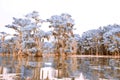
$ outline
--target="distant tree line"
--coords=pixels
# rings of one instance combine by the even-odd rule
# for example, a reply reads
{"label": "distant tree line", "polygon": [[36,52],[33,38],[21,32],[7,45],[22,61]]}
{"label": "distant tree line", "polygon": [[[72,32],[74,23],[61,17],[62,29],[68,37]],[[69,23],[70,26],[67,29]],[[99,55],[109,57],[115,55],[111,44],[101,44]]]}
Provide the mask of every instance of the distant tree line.
{"label": "distant tree line", "polygon": [[89,30],[83,33],[81,39],[80,37],[79,46],[79,51],[80,49],[79,53],[83,54],[87,54],[102,55],[119,55],[120,51],[120,25],[114,24],[115,25],[110,25],[98,28],[99,29],[95,29]]}

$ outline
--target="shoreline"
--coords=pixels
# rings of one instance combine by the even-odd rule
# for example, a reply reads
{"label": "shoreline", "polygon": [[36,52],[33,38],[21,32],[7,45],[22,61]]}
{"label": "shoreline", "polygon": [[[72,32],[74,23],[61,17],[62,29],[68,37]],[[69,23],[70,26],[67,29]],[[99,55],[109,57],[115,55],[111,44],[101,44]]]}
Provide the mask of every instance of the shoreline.
{"label": "shoreline", "polygon": [[108,55],[71,55],[68,57],[74,57],[81,58],[85,57],[83,58],[120,58],[120,56],[118,56],[112,55],[114,56]]}
{"label": "shoreline", "polygon": [[[69,55],[66,57],[76,58],[74,57],[79,58],[120,58],[120,56],[114,55],[113,56],[109,55]],[[43,54],[43,57],[47,57],[50,56],[55,57],[59,57],[54,54]],[[2,57],[7,56],[12,56],[15,57],[11,54],[5,54],[7,55],[0,53],[0,56],[4,56]],[[19,55],[21,56],[19,57],[25,57],[23,56]],[[25,56],[28,57],[32,57],[30,56]],[[67,56],[62,56],[65,57]],[[17,56],[18,56],[18,55],[17,54]],[[33,57],[34,57],[34,56],[33,55]],[[39,58],[39,57],[38,56],[38,58]]]}

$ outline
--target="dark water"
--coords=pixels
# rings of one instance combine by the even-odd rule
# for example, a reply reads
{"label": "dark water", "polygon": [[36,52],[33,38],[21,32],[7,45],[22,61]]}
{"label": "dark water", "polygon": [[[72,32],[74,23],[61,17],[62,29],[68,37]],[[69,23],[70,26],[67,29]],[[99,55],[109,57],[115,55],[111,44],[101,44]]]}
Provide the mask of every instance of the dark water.
{"label": "dark water", "polygon": [[[79,77],[81,73],[87,80],[120,80],[120,59],[108,58],[55,58],[51,57],[37,58],[30,57],[26,58],[14,57],[15,58],[8,56],[10,57],[0,57],[0,71],[1,77],[0,75],[0,80],[43,80],[49,76],[49,78],[54,78],[52,77],[59,78],[70,78]],[[4,74],[12,74],[12,76],[15,77],[11,79],[6,77],[3,77]],[[69,80],[69,79],[62,79],[65,80]],[[2,78],[6,78],[7,79],[2,79]],[[55,80],[53,79],[48,79],[51,80]],[[71,78],[70,80],[73,80]]]}

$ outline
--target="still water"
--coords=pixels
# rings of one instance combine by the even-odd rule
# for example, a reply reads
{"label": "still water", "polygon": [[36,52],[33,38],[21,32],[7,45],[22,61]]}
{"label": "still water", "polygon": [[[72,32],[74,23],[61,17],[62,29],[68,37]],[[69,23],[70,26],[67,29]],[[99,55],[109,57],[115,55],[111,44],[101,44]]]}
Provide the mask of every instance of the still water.
{"label": "still water", "polygon": [[55,58],[51,57],[35,58],[31,57],[23,58],[18,57],[4,56],[5,57],[0,57],[0,80],[120,80],[120,59],[110,58],[81,58],[83,57],[78,58],[74,57],[70,58],[71,57],[65,58]]}

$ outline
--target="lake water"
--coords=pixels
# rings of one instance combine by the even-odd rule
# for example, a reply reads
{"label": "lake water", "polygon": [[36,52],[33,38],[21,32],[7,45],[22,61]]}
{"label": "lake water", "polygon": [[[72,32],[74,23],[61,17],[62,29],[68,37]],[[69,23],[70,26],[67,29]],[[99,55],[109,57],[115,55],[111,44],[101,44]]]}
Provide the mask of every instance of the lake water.
{"label": "lake water", "polygon": [[[84,79],[85,80],[120,80],[120,59],[110,58],[81,58],[83,57],[78,58],[74,57],[70,58],[71,57],[65,58],[56,58],[50,57],[36,58],[30,57],[26,58],[14,57],[15,58],[8,56],[10,57],[5,56],[7,57],[0,57],[0,80],[80,80],[80,78],[81,74]],[[45,79],[48,78],[50,79]]]}

